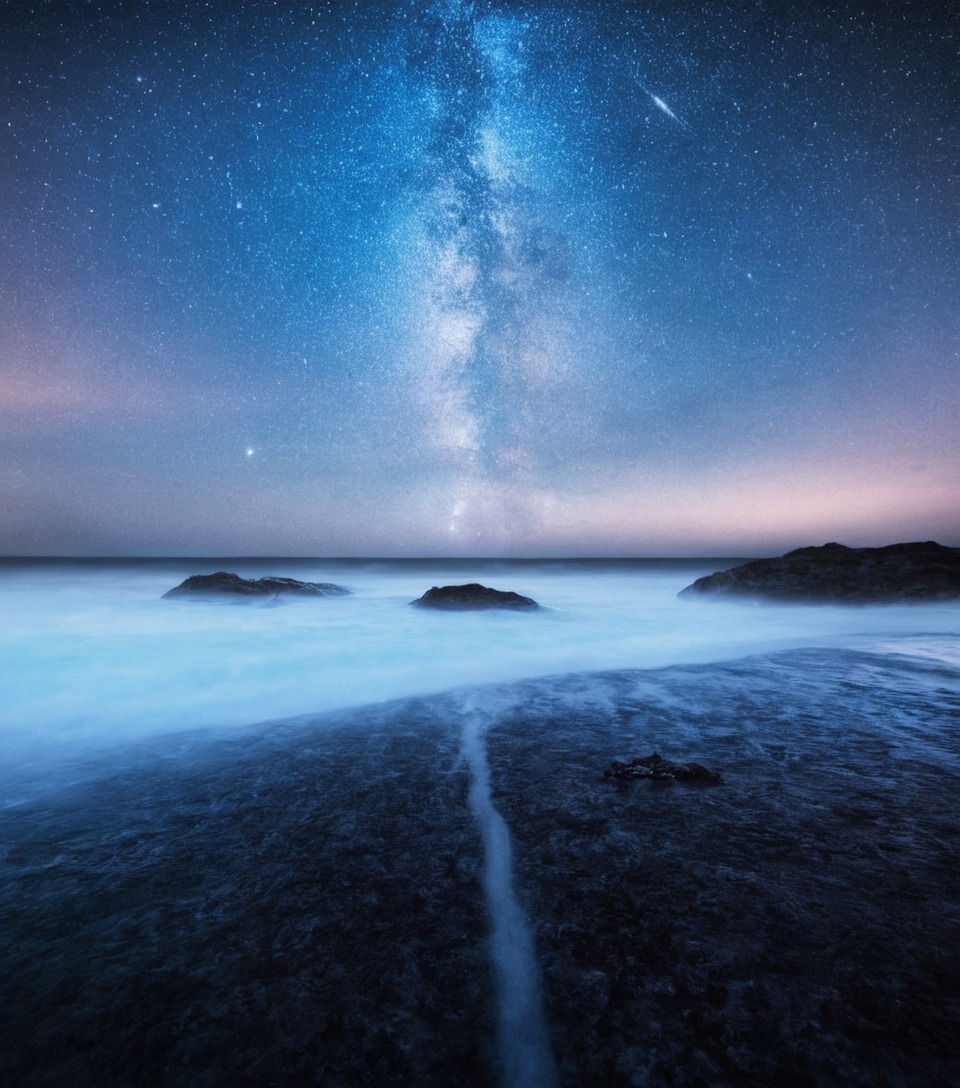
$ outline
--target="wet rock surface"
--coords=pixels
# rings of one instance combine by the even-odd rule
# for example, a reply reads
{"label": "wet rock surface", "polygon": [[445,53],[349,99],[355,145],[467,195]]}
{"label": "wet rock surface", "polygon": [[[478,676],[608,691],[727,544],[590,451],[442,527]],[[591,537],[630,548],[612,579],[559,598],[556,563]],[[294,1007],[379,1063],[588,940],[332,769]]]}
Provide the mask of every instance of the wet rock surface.
{"label": "wet rock surface", "polygon": [[[642,676],[608,675],[583,686],[575,727],[571,721],[571,693],[528,685],[511,715],[488,734],[489,755],[499,808],[512,831],[519,894],[535,927],[562,1086],[750,1086],[951,1085],[960,1074],[955,1041],[960,1025],[960,881],[955,864],[960,835],[954,800],[960,783],[960,742],[951,723],[960,712],[958,672],[906,660],[885,673],[879,658],[865,654],[801,652],[720,667],[677,669]],[[603,781],[596,773],[596,749],[633,751],[642,747],[694,755],[723,770],[725,783],[709,789],[666,788],[655,781]],[[546,749],[562,774],[543,774]]]}
{"label": "wet rock surface", "polygon": [[720,783],[721,776],[698,763],[692,762],[676,763],[663,759],[657,752],[649,756],[635,758],[626,762],[614,760],[604,772],[603,778],[625,780],[646,778],[660,780],[672,780],[695,781],[710,783]]}
{"label": "wet rock surface", "polygon": [[960,549],[948,548],[932,541],[918,543],[905,543],[876,548],[849,548],[836,543],[798,549],[778,558],[757,560],[700,578],[680,592],[680,597],[707,594],[764,597],[780,600],[869,603],[960,598]]}
{"label": "wet rock surface", "polygon": [[536,601],[512,591],[503,591],[486,587],[476,582],[464,585],[433,587],[410,604],[419,607],[456,611],[498,609],[515,610],[529,610],[541,608]]}
{"label": "wet rock surface", "polygon": [[[496,1020],[478,829],[469,811],[459,732],[468,715],[481,715],[494,804],[511,832],[515,891],[533,931],[561,1088],[668,1088],[871,1085],[923,1088],[960,1083],[960,969],[959,672],[936,661],[848,652],[802,651],[724,665],[560,677],[407,701],[309,721],[273,723],[214,741],[179,737],[131,751],[91,784],[0,812],[0,1081],[5,1085],[412,1085],[432,1087],[497,1085]],[[613,756],[626,766],[639,750],[723,769],[724,782],[708,790],[602,777],[597,769]]]}
{"label": "wet rock surface", "polygon": [[467,774],[457,767],[458,734],[407,703],[405,723],[366,715],[363,723],[328,720],[311,736],[274,722],[266,731],[175,755],[155,748],[91,787],[1,814],[0,959],[0,1082],[5,1086],[237,1086],[490,1085],[493,1028],[478,838],[466,804]]}
{"label": "wet rock surface", "polygon": [[350,595],[351,591],[344,587],[329,583],[313,583],[285,577],[268,576],[257,579],[248,579],[231,572],[217,572],[212,574],[190,576],[179,585],[163,594],[163,598],[200,597],[220,596],[244,598],[290,596],[321,597]]}

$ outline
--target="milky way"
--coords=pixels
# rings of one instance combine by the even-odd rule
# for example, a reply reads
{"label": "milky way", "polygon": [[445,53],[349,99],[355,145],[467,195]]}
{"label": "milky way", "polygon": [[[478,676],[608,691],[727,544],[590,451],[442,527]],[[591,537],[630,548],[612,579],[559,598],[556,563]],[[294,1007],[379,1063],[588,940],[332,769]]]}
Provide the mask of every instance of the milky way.
{"label": "milky way", "polygon": [[932,537],[960,545],[960,189],[956,28],[945,5],[905,4],[886,12],[838,3],[810,14],[806,5],[487,3],[132,5],[117,1],[7,11],[0,51],[0,552],[71,554],[753,554],[837,538],[853,545]]}

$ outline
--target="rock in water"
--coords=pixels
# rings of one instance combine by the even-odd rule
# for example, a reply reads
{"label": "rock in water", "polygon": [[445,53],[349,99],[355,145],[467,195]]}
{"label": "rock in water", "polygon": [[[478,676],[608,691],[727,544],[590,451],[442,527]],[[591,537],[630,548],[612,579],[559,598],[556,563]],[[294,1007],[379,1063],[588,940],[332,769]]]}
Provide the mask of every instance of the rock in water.
{"label": "rock in water", "polygon": [[876,603],[902,601],[943,600],[960,597],[960,550],[929,542],[903,543],[875,548],[850,548],[837,543],[794,550],[779,558],[761,559],[703,577],[681,591],[680,596],[712,594],[762,597],[783,600],[852,603]]}
{"label": "rock in water", "polygon": [[502,591],[486,587],[477,583],[455,586],[433,587],[420,597],[410,603],[416,606],[444,610],[471,610],[504,609],[515,610],[536,609],[540,607],[536,601],[511,591]]}
{"label": "rock in water", "polygon": [[604,773],[604,778],[608,779],[612,778],[624,780],[643,778],[650,778],[659,780],[672,779],[707,782],[715,784],[721,781],[720,775],[695,762],[675,763],[664,759],[656,752],[649,756],[637,758],[625,763],[615,759]]}
{"label": "rock in water", "polygon": [[276,597],[282,595],[313,596],[339,596],[351,594],[350,590],[335,584],[306,582],[284,577],[269,576],[258,579],[245,579],[234,573],[218,572],[213,574],[189,576],[178,586],[163,594],[164,598],[218,596],[255,597]]}

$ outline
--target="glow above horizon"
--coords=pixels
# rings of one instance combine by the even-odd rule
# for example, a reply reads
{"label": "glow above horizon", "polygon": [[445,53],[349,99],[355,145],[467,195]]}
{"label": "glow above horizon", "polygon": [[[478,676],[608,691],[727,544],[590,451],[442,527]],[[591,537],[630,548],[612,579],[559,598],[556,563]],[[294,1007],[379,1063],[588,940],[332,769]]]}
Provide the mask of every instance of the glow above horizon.
{"label": "glow above horizon", "polygon": [[960,545],[960,284],[958,100],[950,23],[927,4],[868,14],[841,4],[831,16],[748,8],[487,3],[239,5],[193,10],[172,2],[7,15],[2,55],[3,220],[0,225],[0,554],[759,554],[835,538],[854,546],[928,537]]}

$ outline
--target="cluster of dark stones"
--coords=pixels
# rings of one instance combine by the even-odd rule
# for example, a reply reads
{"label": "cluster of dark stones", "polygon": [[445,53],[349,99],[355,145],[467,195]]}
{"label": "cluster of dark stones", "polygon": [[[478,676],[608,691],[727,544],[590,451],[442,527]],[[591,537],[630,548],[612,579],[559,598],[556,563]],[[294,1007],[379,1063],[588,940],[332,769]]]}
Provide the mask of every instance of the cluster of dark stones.
{"label": "cluster of dark stones", "polygon": [[[256,579],[245,579],[234,573],[218,572],[213,574],[190,576],[178,586],[163,594],[164,598],[221,596],[245,598],[277,598],[283,596],[327,597],[349,595],[352,591],[337,584],[306,582],[284,577],[269,576]],[[531,610],[540,608],[539,604],[532,599],[511,591],[501,591],[475,583],[456,586],[433,587],[410,604],[420,607],[453,611],[500,609],[515,610]]]}
{"label": "cluster of dark stones", "polygon": [[165,598],[200,596],[273,597],[290,595],[299,596],[342,596],[352,593],[349,589],[335,584],[306,582],[291,578],[271,576],[254,579],[243,578],[234,573],[219,572],[208,575],[194,575],[164,594]]}
{"label": "cluster of dark stones", "polygon": [[716,783],[721,782],[721,776],[696,762],[675,763],[664,759],[656,752],[649,756],[636,758],[627,762],[613,760],[610,766],[604,773],[604,779],[632,780],[630,779],[683,780]]}
{"label": "cluster of dark stones", "polygon": [[410,603],[415,606],[443,610],[453,610],[457,611],[497,609],[520,610],[536,609],[540,607],[537,602],[530,598],[511,591],[502,591],[486,587],[476,583],[455,586],[433,587],[420,597]]}
{"label": "cluster of dark stones", "polygon": [[851,548],[835,543],[797,549],[777,558],[761,559],[703,577],[681,591],[681,597],[703,594],[761,597],[780,600],[850,603],[878,603],[904,601],[945,600],[960,597],[960,549],[946,547],[933,541],[904,543],[875,548]]}

